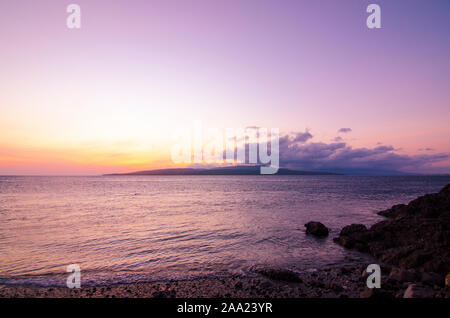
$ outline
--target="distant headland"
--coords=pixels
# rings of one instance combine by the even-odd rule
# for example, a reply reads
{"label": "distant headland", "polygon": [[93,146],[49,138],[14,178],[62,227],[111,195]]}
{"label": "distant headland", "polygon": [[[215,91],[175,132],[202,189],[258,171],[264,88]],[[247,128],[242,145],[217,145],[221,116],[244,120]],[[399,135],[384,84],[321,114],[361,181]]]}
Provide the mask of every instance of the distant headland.
{"label": "distant headland", "polygon": [[[104,174],[104,176],[108,176],[147,175],[260,175],[260,165],[254,166],[234,166],[226,167],[204,168],[178,168],[162,169],[139,171],[127,173],[122,173]],[[280,168],[275,175],[340,175],[337,173],[308,171],[293,170],[285,168]]]}

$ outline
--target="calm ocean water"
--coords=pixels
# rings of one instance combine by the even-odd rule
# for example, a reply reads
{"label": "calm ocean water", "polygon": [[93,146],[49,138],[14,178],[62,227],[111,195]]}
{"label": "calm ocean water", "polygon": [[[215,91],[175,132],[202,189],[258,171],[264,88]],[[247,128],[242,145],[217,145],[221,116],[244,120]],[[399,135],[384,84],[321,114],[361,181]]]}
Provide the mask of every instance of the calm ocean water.
{"label": "calm ocean water", "polygon": [[[363,177],[341,176],[122,176],[118,177],[0,177],[0,283],[31,283],[43,285],[64,285],[67,276],[66,267],[70,264],[81,265],[82,284],[94,284],[179,279],[210,275],[224,275],[233,274],[250,275],[254,266],[280,267],[298,271],[313,269],[326,265],[340,265],[353,259],[366,258],[358,253],[344,250],[331,241],[342,227],[352,223],[372,224],[382,219],[375,212],[399,203],[406,203],[420,195],[439,191],[445,184],[450,183],[450,177]],[[332,229],[330,238],[318,239],[305,235],[304,224],[312,220],[320,221]]]}

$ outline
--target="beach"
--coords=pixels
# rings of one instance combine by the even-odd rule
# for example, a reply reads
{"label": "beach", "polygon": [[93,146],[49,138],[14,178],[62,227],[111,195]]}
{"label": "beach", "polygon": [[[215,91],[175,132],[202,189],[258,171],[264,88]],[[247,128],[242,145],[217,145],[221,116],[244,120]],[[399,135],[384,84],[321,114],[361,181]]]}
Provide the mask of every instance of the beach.
{"label": "beach", "polygon": [[[388,266],[382,266],[381,289],[368,289],[366,283],[367,276],[364,272],[365,266],[360,264],[338,268],[326,268],[315,272],[299,274],[297,281],[289,281],[269,278],[262,275],[252,278],[240,276],[216,278],[211,277],[177,281],[123,284],[115,284],[103,286],[89,286],[71,289],[64,287],[46,287],[31,285],[0,285],[0,298],[222,298],[250,298],[261,299],[284,298],[382,298],[386,299],[403,298],[450,298],[450,288],[437,280],[432,282],[426,274],[419,275],[416,282],[409,282],[403,277],[393,277],[388,273],[399,271]],[[419,287],[419,293],[411,294],[412,285]]]}
{"label": "beach", "polygon": [[238,277],[240,276],[216,278],[211,277],[188,280],[145,283],[121,284],[114,284],[106,286],[92,286],[70,289],[66,287],[42,287],[30,285],[0,285],[0,297],[25,297],[88,298],[208,298],[316,298],[321,297],[328,298],[351,297],[349,298],[359,297],[365,286],[365,282],[361,274],[362,265],[356,265],[339,268],[328,268],[313,272],[300,274],[297,282],[273,279],[260,275],[256,277]]}

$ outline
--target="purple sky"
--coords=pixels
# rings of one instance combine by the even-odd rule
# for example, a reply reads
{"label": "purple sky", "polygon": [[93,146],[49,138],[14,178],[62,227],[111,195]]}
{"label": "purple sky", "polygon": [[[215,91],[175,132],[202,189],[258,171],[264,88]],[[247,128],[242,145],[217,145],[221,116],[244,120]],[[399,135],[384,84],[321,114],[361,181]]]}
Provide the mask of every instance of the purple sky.
{"label": "purple sky", "polygon": [[[334,1],[213,0],[115,1],[86,0],[73,1],[82,7],[82,27],[79,31],[66,28],[66,6],[72,2],[58,1],[23,1],[0,2],[0,70],[0,174],[86,174],[169,166],[170,136],[174,128],[200,120],[208,127],[278,127],[286,137],[308,130],[312,136],[303,144],[293,144],[282,156],[293,168],[346,168],[351,160],[345,154],[361,154],[362,149],[379,153],[381,145],[384,155],[375,162],[371,154],[362,165],[389,169],[426,172],[450,172],[447,154],[450,150],[450,80],[449,1],[366,1],[356,0]],[[365,25],[368,3],[378,3],[382,10],[382,29],[370,31]],[[323,148],[334,148],[330,156],[307,164],[300,155],[294,156],[291,150],[299,146],[313,158],[323,153]],[[349,132],[337,132],[342,128],[351,128]]]}

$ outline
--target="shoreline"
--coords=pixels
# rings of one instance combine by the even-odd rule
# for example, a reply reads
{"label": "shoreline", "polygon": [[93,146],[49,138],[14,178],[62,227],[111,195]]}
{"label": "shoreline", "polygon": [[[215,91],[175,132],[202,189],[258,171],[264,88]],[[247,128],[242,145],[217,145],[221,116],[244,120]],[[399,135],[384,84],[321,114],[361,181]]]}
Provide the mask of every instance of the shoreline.
{"label": "shoreline", "polygon": [[[432,276],[426,272],[406,272],[402,269],[381,264],[381,289],[370,289],[365,285],[368,275],[365,271],[368,265],[361,262],[356,262],[342,266],[327,267],[311,272],[294,273],[288,270],[278,269],[262,269],[255,277],[241,276],[208,277],[183,280],[130,283],[122,283],[93,286],[82,286],[78,289],[70,289],[66,287],[27,285],[18,285],[0,284],[0,298],[190,298],[216,298],[220,299],[235,298],[265,299],[284,298],[385,298],[389,299],[398,298],[450,298],[450,287],[444,285],[443,279]],[[411,278],[414,273],[414,279]]]}
{"label": "shoreline", "polygon": [[100,286],[83,286],[79,289],[70,289],[66,287],[27,285],[18,285],[0,284],[0,298],[340,298],[358,298],[365,287],[365,280],[361,275],[364,265],[356,263],[351,265],[321,269],[314,272],[304,272],[296,274],[286,270],[276,269],[270,269],[264,274],[259,274],[254,277],[234,276],[198,278],[186,280],[112,284]]}

